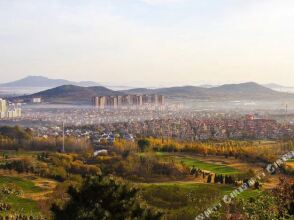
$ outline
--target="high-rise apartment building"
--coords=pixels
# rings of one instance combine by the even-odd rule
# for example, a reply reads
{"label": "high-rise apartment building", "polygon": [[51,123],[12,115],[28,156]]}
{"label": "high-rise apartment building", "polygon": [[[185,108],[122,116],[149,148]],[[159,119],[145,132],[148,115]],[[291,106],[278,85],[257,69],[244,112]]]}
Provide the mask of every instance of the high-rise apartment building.
{"label": "high-rise apartment building", "polygon": [[133,102],[131,95],[125,95],[127,96],[123,96],[122,100],[123,98],[123,103],[122,101],[123,105],[132,105],[133,104],[132,100]]}
{"label": "high-rise apartment building", "polygon": [[7,104],[6,100],[2,99],[0,99],[0,118],[5,118],[7,113]]}
{"label": "high-rise apartment building", "polygon": [[92,105],[96,107],[99,107],[99,103],[98,105],[99,101],[98,103],[99,97],[93,97],[92,100]]}
{"label": "high-rise apartment building", "polygon": [[141,106],[143,103],[142,95],[132,95],[133,105],[137,106]]}
{"label": "high-rise apartment building", "polygon": [[106,104],[106,97],[104,96],[102,96],[98,98],[98,104],[99,108],[104,109]]}
{"label": "high-rise apartment building", "polygon": [[151,103],[155,105],[158,105],[158,95],[157,94],[153,94],[151,97]]}
{"label": "high-rise apartment building", "polygon": [[123,97],[121,96],[117,96],[117,105],[120,106],[123,104]]}
{"label": "high-rise apartment building", "polygon": [[117,103],[118,98],[114,96],[109,97],[106,99],[109,99],[109,105],[108,106],[112,108],[117,108],[118,106],[118,101]]}
{"label": "high-rise apartment building", "polygon": [[142,100],[143,104],[151,103],[151,99],[150,96],[149,96],[145,94],[145,95],[142,96]]}
{"label": "high-rise apartment building", "polygon": [[6,100],[2,99],[0,99],[0,118],[16,118],[21,117],[21,109],[20,105],[16,104],[11,104],[13,105],[8,106]]}
{"label": "high-rise apartment building", "polygon": [[92,99],[92,102],[93,106],[94,106],[100,109],[104,109],[107,103],[105,102],[107,101],[105,96],[101,96],[97,97],[93,97]]}
{"label": "high-rise apartment building", "polygon": [[160,105],[164,105],[165,103],[165,97],[162,95],[158,95],[158,104]]}

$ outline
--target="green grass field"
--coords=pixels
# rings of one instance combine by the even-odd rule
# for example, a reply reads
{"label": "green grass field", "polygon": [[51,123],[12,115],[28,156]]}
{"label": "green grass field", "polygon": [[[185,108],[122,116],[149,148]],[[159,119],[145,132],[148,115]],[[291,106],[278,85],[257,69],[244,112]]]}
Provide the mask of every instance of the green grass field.
{"label": "green grass field", "polygon": [[210,171],[214,173],[227,175],[231,175],[240,173],[238,170],[228,166],[224,165],[209,163],[198,160],[191,158],[185,157],[179,159],[186,165],[190,167],[190,168],[194,166],[199,169],[204,170]]}
{"label": "green grass field", "polygon": [[[28,215],[37,216],[40,214],[40,210],[39,210],[37,202],[30,199],[23,198],[15,196],[9,196],[9,197],[5,199],[5,202],[11,205],[12,205],[12,210],[7,213],[13,213],[24,214]],[[6,213],[4,212],[0,212],[0,215],[5,215]]]}
{"label": "green grass field", "polygon": [[175,160],[183,163],[189,167],[192,168],[193,166],[196,168],[203,170],[209,171],[217,174],[230,175],[238,174],[241,172],[240,171],[232,167],[225,165],[214,163],[205,162],[200,160],[199,159],[192,156],[184,155],[178,155],[166,153],[160,153],[156,155],[166,159],[175,159]]}
{"label": "green grass field", "polygon": [[[30,199],[25,198],[11,194],[12,195],[8,195],[1,199],[3,203],[4,202],[9,204],[13,207],[12,208],[9,212],[0,212],[0,215],[3,215],[17,213],[25,214],[34,216],[38,216],[40,213],[38,207],[37,202]],[[0,187],[9,184],[14,184],[20,188],[23,192],[24,193],[36,193],[44,191],[43,189],[37,186],[35,186],[33,182],[27,179],[22,178],[18,177],[6,176],[0,176]]]}
{"label": "green grass field", "polygon": [[241,193],[238,197],[238,198],[242,199],[246,199],[253,198],[263,193],[262,192],[261,190],[249,189]]}
{"label": "green grass field", "polygon": [[25,151],[19,150],[21,151],[9,150],[3,150],[0,152],[0,156],[2,156],[4,154],[10,156],[16,157],[27,156],[31,156],[36,155],[41,152],[33,151]]}
{"label": "green grass field", "polygon": [[24,179],[24,178],[8,176],[0,176],[0,186],[2,186],[6,184],[12,183],[16,185],[22,189],[25,193],[33,193],[42,192],[43,190],[43,189],[37,186],[35,186],[33,182],[29,180]]}

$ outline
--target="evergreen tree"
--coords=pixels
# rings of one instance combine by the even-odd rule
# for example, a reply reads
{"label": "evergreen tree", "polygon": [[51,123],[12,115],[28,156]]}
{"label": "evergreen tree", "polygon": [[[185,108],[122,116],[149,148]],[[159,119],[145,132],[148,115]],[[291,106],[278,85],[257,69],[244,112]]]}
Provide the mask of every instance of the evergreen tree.
{"label": "evergreen tree", "polygon": [[139,148],[141,152],[145,151],[146,149],[150,147],[150,141],[147,139],[139,139],[137,143]]}
{"label": "evergreen tree", "polygon": [[59,220],[95,220],[99,219],[104,220],[111,220],[140,219],[157,220],[161,218],[161,213],[156,213],[149,209],[140,207],[140,206],[136,198],[137,189],[133,188],[129,188],[126,184],[120,183],[112,179],[99,176],[100,177],[91,177],[86,179],[79,190],[73,187],[69,187],[68,193],[71,199],[62,207],[60,207],[55,204],[51,207],[54,219]]}
{"label": "evergreen tree", "polygon": [[221,174],[219,178],[221,179],[219,181],[222,185],[224,182],[224,180],[222,174]]}
{"label": "evergreen tree", "polygon": [[208,175],[207,183],[211,183],[211,178],[212,180],[211,175],[211,174]]}

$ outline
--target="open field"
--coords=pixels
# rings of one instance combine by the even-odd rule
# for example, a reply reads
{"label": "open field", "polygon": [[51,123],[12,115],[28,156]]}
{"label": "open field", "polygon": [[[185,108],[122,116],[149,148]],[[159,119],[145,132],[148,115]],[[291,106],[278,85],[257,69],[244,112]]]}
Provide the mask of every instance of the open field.
{"label": "open field", "polygon": [[32,181],[24,179],[24,178],[15,177],[11,176],[1,176],[0,179],[0,187],[6,184],[10,184],[12,183],[21,188],[24,192],[31,193],[36,193],[41,192],[44,190],[40,187],[36,186],[35,185]]}
{"label": "open field", "polygon": [[17,177],[5,176],[1,176],[0,179],[0,187],[9,184],[13,184],[20,188],[23,192],[19,195],[18,196],[14,195],[9,195],[5,198],[3,200],[4,202],[9,204],[12,206],[12,210],[8,212],[15,213],[13,212],[20,213],[25,213],[30,215],[34,215],[39,214],[38,207],[36,201],[33,200],[28,198],[23,198],[22,196],[27,193],[32,194],[42,192],[43,190],[42,188],[35,186],[33,182],[22,178]]}
{"label": "open field", "polygon": [[229,175],[239,174],[240,173],[248,170],[249,166],[248,165],[244,163],[240,163],[240,161],[232,159],[226,159],[223,157],[205,157],[191,154],[191,155],[187,154],[173,153],[160,153],[156,154],[158,155],[164,159],[169,160],[174,160],[178,162],[182,163],[186,165],[190,168],[194,167],[203,170],[211,172],[218,174]]}
{"label": "open field", "polygon": [[239,195],[238,196],[237,198],[242,199],[246,199],[253,198],[263,193],[263,191],[261,190],[251,189],[249,189],[243,192]]}
{"label": "open field", "polygon": [[[4,159],[14,159],[29,158],[27,157],[31,158],[34,157],[39,153],[41,152],[29,151],[25,151],[19,150],[21,151],[9,150],[4,150],[4,151],[2,150],[0,154],[0,161]],[[8,158],[4,158],[5,155]]]}
{"label": "open field", "polygon": [[241,173],[236,169],[226,165],[216,164],[210,163],[203,161],[197,160],[191,157],[180,157],[179,159],[186,165],[190,167],[190,168],[193,167],[193,166],[198,168],[199,169],[213,172],[213,173],[229,175],[232,174],[236,174]]}
{"label": "open field", "polygon": [[5,154],[9,156],[15,157],[28,156],[32,156],[37,154],[41,152],[31,151],[26,151],[18,150],[20,151],[10,150],[5,150],[3,151],[2,149],[1,153],[4,154]]}
{"label": "open field", "polygon": [[51,193],[56,185],[57,184],[53,181],[37,177],[31,175],[27,175],[14,173],[9,173],[1,171],[0,182],[0,187],[9,186],[7,185],[12,184],[22,191],[19,195],[12,194],[4,197],[2,201],[11,205],[12,209],[6,212],[0,212],[0,215],[20,213],[28,215],[37,216],[41,215],[37,202],[38,200],[46,198],[47,195]]}
{"label": "open field", "polygon": [[[232,186],[215,184],[186,183],[167,183],[145,184],[142,185],[142,197],[146,200],[147,204],[165,212],[164,219],[178,219],[189,220],[194,218],[203,211],[216,202],[220,201],[224,195],[231,193],[235,189]],[[259,195],[262,191],[249,189],[238,196],[238,198],[242,198],[245,199]]]}
{"label": "open field", "polygon": [[195,218],[197,214],[203,211],[207,208],[212,204],[222,198],[223,195],[231,191],[232,187],[228,186],[207,184],[183,183],[162,183],[158,184],[144,184],[142,191],[142,196],[147,203],[149,205],[165,212],[164,219],[182,219],[182,220]]}
{"label": "open field", "polygon": [[[196,216],[210,206],[222,199],[223,196],[232,192],[237,187],[230,185],[210,183],[206,183],[207,178],[198,177],[196,178],[188,173],[182,179],[178,178],[174,178],[174,180],[168,179],[163,175],[159,175],[151,182],[133,183],[142,189],[140,191],[142,202],[152,207],[160,210],[164,213],[164,219],[175,219],[187,220],[195,218]],[[4,201],[12,206],[10,213],[24,213],[28,215],[32,215],[37,216],[41,214],[38,205],[38,201],[45,199],[53,192],[57,182],[49,179],[39,177],[33,174],[21,173],[11,170],[0,170],[0,186],[12,183],[19,187],[23,192],[19,195],[10,196]],[[206,171],[213,173],[227,175],[232,175],[244,174],[250,169],[256,170],[260,168],[259,164],[247,163],[231,157],[227,158],[223,156],[206,156],[187,153],[154,153],[149,155],[156,157],[161,162],[168,161],[177,165],[183,164],[190,168],[194,167]],[[246,199],[257,196],[265,189],[272,188],[276,186],[278,182],[278,175],[273,175],[271,179],[262,186],[262,190],[257,190],[249,189],[242,193],[238,198]],[[19,152],[11,151],[4,154],[8,154],[8,159],[0,156],[0,161],[4,162],[11,160],[27,158],[31,159],[33,162],[37,160],[36,152]]]}

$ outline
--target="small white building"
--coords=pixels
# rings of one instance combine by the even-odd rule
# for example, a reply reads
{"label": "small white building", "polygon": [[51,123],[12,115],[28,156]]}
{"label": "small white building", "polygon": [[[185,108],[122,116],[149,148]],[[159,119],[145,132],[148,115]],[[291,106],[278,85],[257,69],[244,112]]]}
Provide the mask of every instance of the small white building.
{"label": "small white building", "polygon": [[31,102],[34,103],[41,103],[42,101],[41,97],[35,97],[31,99]]}

